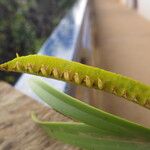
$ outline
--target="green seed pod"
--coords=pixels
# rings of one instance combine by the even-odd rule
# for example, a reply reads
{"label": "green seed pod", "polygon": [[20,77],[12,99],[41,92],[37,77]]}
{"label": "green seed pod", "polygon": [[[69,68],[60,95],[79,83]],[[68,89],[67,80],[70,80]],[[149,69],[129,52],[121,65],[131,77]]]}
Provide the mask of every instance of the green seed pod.
{"label": "green seed pod", "polygon": [[68,61],[66,60],[50,56],[34,55],[19,57],[17,54],[17,58],[13,59],[13,60],[0,65],[0,70],[5,71],[21,72],[38,75],[41,76],[53,78],[58,80],[62,80],[67,82],[71,82],[76,84],[98,89],[103,90],[105,91],[124,98],[139,104],[145,107],[150,109],[150,86],[144,84],[130,78],[117,74],[94,67],[85,65],[77,62]]}

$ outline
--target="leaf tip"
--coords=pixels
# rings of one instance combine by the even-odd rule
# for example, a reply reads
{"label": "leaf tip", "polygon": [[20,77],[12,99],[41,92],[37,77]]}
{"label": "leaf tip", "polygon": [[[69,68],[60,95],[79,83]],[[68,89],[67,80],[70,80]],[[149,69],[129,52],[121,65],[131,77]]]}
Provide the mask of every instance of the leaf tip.
{"label": "leaf tip", "polygon": [[39,121],[37,117],[35,112],[32,111],[31,113],[31,117],[34,122],[39,123]]}

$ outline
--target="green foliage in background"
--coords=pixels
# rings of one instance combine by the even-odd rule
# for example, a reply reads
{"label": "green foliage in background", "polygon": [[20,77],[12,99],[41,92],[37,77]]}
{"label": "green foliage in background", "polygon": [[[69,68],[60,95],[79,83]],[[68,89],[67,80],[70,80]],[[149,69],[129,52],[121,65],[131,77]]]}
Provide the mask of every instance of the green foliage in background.
{"label": "green foliage in background", "polygon": [[[3,60],[7,60],[13,58],[16,52],[18,52],[24,54],[30,53],[30,51],[33,53],[34,53],[35,44],[34,39],[36,38],[35,36],[35,32],[32,26],[26,20],[22,13],[20,5],[16,0],[0,0],[0,55],[1,61]],[[16,77],[17,79],[18,75],[17,74],[11,75],[8,73],[1,74],[0,72],[0,79],[6,80],[7,81],[11,83],[14,83],[15,79],[14,77]],[[31,50],[29,51],[26,50],[29,49]]]}
{"label": "green foliage in background", "polygon": [[[69,2],[66,0],[12,0],[0,0],[0,63],[7,61],[15,57],[15,54],[18,53],[21,55],[26,55],[32,53],[32,54],[37,52],[36,49],[38,50],[41,46],[44,41],[50,34],[55,26],[57,25],[68,9],[73,3],[76,0],[69,0]],[[0,79],[8,82],[14,84],[19,75],[15,73],[14,74],[6,73],[0,73]]]}
{"label": "green foliage in background", "polygon": [[27,10],[26,13],[26,17],[29,21],[31,23],[34,25],[37,37],[41,38],[49,36],[49,34],[53,29],[59,22],[62,17],[63,17],[70,7],[75,1],[75,0],[39,0],[28,0],[28,6],[26,6]]}

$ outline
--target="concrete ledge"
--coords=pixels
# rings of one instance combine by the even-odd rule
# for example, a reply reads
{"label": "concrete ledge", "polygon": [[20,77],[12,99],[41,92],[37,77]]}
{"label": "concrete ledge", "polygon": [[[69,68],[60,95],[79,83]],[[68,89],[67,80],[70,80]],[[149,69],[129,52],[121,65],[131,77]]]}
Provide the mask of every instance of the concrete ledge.
{"label": "concrete ledge", "polygon": [[46,136],[48,135],[37,125],[31,120],[31,116],[30,115],[31,111],[33,111],[37,113],[39,117],[45,120],[62,121],[68,121],[69,119],[61,115],[53,110],[43,106],[38,103],[27,96],[24,95],[16,90],[5,82],[0,82],[0,149],[3,150],[12,150],[10,149],[17,150],[78,150],[78,148],[75,148],[71,146],[63,144]]}

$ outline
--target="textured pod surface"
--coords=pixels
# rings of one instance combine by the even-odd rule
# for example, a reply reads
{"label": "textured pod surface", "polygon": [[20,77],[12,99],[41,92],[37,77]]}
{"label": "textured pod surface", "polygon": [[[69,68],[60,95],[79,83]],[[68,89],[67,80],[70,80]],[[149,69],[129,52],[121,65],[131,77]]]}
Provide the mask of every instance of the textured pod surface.
{"label": "textured pod surface", "polygon": [[117,74],[94,67],[85,65],[80,63],[69,61],[62,59],[50,56],[34,55],[30,55],[28,56],[18,57],[14,59],[13,60],[0,65],[0,70],[6,71],[21,72],[47,77],[54,78],[58,80],[62,80],[68,82],[76,83],[76,84],[98,89],[103,90],[116,95],[132,101],[150,109],[150,86],[144,84],[130,78]]}

